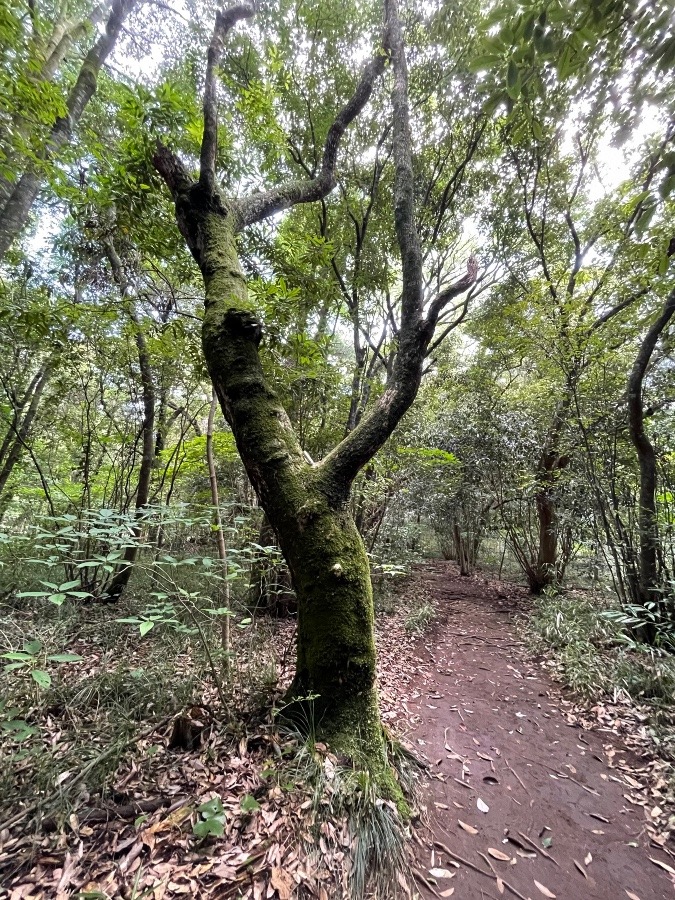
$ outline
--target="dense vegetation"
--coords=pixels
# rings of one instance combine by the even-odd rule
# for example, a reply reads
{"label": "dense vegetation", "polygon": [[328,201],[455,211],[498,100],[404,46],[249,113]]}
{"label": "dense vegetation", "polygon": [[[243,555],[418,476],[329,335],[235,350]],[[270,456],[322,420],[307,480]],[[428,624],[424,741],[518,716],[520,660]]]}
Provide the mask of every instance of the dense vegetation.
{"label": "dense vegetation", "polygon": [[[675,29],[669,0],[648,4],[624,0],[505,0],[489,3],[252,2],[219,9],[206,2],[4,0],[0,14],[0,478],[3,688],[0,714],[3,743],[18,769],[37,771],[31,790],[40,798],[59,774],[38,760],[54,709],[71,707],[73,733],[94,734],[116,762],[135,730],[205,700],[231,732],[244,709],[282,707],[285,725],[328,745],[406,820],[410,809],[391,766],[392,748],[377,706],[373,604],[387,608],[390,582],[426,555],[455,560],[466,577],[480,567],[520,581],[537,597],[534,625],[550,646],[564,648],[575,685],[588,693],[615,684],[670,704],[675,635],[675,394],[672,346],[675,317]],[[258,662],[277,617],[297,622],[295,676],[279,683],[273,658]],[[27,801],[25,775],[3,773],[9,805]],[[598,648],[630,655],[608,671]],[[80,752],[77,740],[56,767],[64,772]],[[411,628],[424,623],[426,610],[410,606]]]}

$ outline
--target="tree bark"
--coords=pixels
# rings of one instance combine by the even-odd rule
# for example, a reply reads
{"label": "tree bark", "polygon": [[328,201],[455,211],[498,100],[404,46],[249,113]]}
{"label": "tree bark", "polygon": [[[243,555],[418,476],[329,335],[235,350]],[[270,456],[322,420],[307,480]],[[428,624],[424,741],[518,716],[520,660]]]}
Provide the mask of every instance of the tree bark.
{"label": "tree bark", "polygon": [[[642,394],[645,374],[659,338],[675,313],[675,288],[669,295],[659,316],[650,327],[642,342],[628,381],[628,413],[630,437],[636,451],[640,473],[639,511],[638,518],[639,542],[639,587],[641,604],[653,602],[662,607],[662,598],[659,591],[659,575],[658,552],[659,540],[656,498],[657,476],[655,450],[644,428],[644,412]],[[651,641],[654,637],[653,630],[646,637]]]}

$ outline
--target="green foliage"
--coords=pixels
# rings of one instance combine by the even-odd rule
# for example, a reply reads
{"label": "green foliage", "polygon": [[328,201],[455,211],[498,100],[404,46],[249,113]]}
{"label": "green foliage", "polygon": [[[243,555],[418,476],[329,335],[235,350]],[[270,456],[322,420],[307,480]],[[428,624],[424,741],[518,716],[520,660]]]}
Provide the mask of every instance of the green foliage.
{"label": "green foliage", "polygon": [[211,836],[218,837],[223,835],[226,818],[226,814],[220,797],[214,797],[214,798],[201,804],[198,808],[200,818],[193,826],[193,833],[196,837],[204,839]]}
{"label": "green foliage", "polygon": [[4,672],[24,677],[28,676],[37,684],[38,688],[45,689],[50,687],[52,683],[52,678],[50,674],[44,667],[50,663],[63,664],[83,661],[79,654],[65,652],[61,653],[47,653],[41,641],[33,640],[24,643],[22,649],[1,653],[0,658],[10,661],[4,665]]}
{"label": "green foliage", "polygon": [[612,695],[620,689],[640,703],[671,707],[675,693],[675,662],[670,652],[663,651],[670,646],[670,641],[663,641],[661,648],[652,647],[640,641],[632,630],[636,623],[644,622],[644,615],[636,610],[634,616],[627,616],[623,611],[605,608],[609,598],[581,592],[561,592],[548,591],[536,600],[530,623],[533,632],[535,649],[552,650],[555,664],[563,680],[581,695],[593,699]]}
{"label": "green foliage", "polygon": [[433,618],[435,613],[433,605],[429,602],[425,602],[414,607],[408,614],[405,621],[405,627],[407,631],[417,634],[421,634],[426,630]]}

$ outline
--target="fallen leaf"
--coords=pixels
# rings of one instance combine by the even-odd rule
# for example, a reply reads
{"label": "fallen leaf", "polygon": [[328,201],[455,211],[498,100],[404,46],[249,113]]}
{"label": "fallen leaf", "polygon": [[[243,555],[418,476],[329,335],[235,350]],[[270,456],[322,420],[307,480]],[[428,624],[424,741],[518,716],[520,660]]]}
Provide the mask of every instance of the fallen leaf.
{"label": "fallen leaf", "polygon": [[500,877],[497,877],[496,881],[496,885],[499,893],[502,894],[504,893],[504,883]]}
{"label": "fallen leaf", "polygon": [[592,862],[593,858],[591,853],[589,852],[586,856],[584,860],[585,865],[588,866]]}
{"label": "fallen leaf", "polygon": [[640,900],[640,899],[637,894],[634,893],[630,891],[626,890],[625,892],[628,897],[632,900]]}
{"label": "fallen leaf", "polygon": [[588,879],[588,875],[586,871],[582,865],[575,859],[573,859],[573,862],[578,871],[579,871],[584,878]]}
{"label": "fallen leaf", "polygon": [[294,878],[287,872],[280,868],[272,868],[270,882],[272,887],[275,888],[279,895],[279,900],[291,900],[292,891],[295,886]]}
{"label": "fallen leaf", "polygon": [[546,897],[550,900],[555,900],[556,895],[552,892],[546,887],[535,879],[533,879],[535,885],[542,895]]}
{"label": "fallen leaf", "polygon": [[452,896],[454,893],[454,887],[453,887],[441,892],[440,895],[442,898],[446,898]]}
{"label": "fallen leaf", "polygon": [[673,875],[675,875],[675,869],[669,865],[661,861],[651,857],[648,858],[656,865]]}
{"label": "fallen leaf", "polygon": [[473,826],[469,825],[458,819],[458,823],[461,828],[466,832],[472,835],[478,834],[478,829],[474,828]]}
{"label": "fallen leaf", "polygon": [[489,855],[498,860],[505,861],[510,861],[511,857],[507,854],[493,848],[488,848],[487,852]]}
{"label": "fallen leaf", "polygon": [[435,878],[442,879],[449,879],[454,877],[456,873],[442,868],[433,868],[429,870],[429,875]]}
{"label": "fallen leaf", "polygon": [[484,813],[489,813],[489,806],[480,798],[478,798],[476,803],[478,810]]}

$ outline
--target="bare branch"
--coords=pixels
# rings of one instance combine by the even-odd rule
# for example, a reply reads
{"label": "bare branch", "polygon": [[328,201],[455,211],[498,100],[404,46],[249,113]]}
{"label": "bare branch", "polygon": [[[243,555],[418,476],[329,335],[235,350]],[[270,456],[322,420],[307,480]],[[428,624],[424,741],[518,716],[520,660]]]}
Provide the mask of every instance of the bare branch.
{"label": "bare branch", "polygon": [[180,194],[188,191],[194,184],[193,180],[184,164],[170,149],[159,141],[153,157],[153,165],[168,186],[174,199]]}
{"label": "bare branch", "polygon": [[[408,87],[408,76],[403,35],[399,17],[397,0],[385,0],[386,29],[385,36],[390,49],[393,68],[392,104],[393,112],[393,154],[395,166],[394,195],[394,217],[402,267],[401,318],[400,327],[396,336],[398,346],[393,365],[388,368],[387,389],[370,411],[326,458],[321,465],[323,479],[327,490],[345,491],[359,470],[385,442],[416,397],[424,370],[425,352],[438,316],[451,297],[468,288],[475,279],[477,268],[475,261],[471,261],[466,279],[442,292],[442,300],[434,302],[430,320],[423,320],[423,267],[421,245],[415,217],[413,160]],[[394,318],[387,296],[392,323]]]}
{"label": "bare branch", "polygon": [[254,3],[240,3],[221,12],[217,12],[215,25],[207,55],[207,60],[203,106],[204,120],[204,128],[200,156],[200,184],[209,194],[213,193],[215,186],[215,166],[217,150],[217,132],[218,128],[217,111],[217,70],[222,57],[225,37],[231,28],[240,20],[253,17],[255,10]]}
{"label": "bare branch", "polygon": [[475,256],[471,255],[467,262],[467,273],[462,277],[439,293],[430,305],[425,322],[425,329],[427,333],[427,340],[431,339],[439,317],[451,300],[468,290],[476,280],[478,272],[478,262]]}

